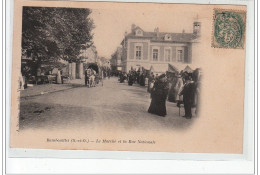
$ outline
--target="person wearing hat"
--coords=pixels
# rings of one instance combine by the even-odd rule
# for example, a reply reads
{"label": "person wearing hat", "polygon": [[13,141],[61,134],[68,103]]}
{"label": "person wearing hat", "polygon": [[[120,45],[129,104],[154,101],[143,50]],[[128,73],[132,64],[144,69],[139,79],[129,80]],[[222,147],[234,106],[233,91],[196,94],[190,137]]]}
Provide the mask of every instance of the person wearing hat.
{"label": "person wearing hat", "polygon": [[56,82],[57,84],[61,84],[62,83],[61,74],[61,70],[59,68],[56,75]]}
{"label": "person wearing hat", "polygon": [[85,72],[85,86],[89,86],[89,79],[90,73],[90,69],[86,69]]}
{"label": "person wearing hat", "polygon": [[141,86],[145,86],[145,77],[144,73],[141,73],[140,76],[139,83]]}
{"label": "person wearing hat", "polygon": [[150,94],[151,90],[150,92],[151,88],[152,87],[154,86],[151,86],[151,84],[154,79],[154,77],[153,72],[151,72],[148,77],[148,85],[147,92],[149,92]]}
{"label": "person wearing hat", "polygon": [[178,79],[176,75],[174,75],[169,81],[169,87],[170,89],[168,93],[168,101],[173,102],[175,103],[176,101],[176,95],[177,97],[176,89],[175,87]]}
{"label": "person wearing hat", "polygon": [[133,85],[134,81],[133,73],[131,72],[129,72],[128,77],[128,85],[131,86]]}
{"label": "person wearing hat", "polygon": [[177,105],[179,108],[181,103],[182,105],[183,99],[182,95],[179,95],[182,90],[183,86],[183,80],[181,74],[178,74],[177,77],[177,81],[175,87],[176,97]]}
{"label": "person wearing hat", "polygon": [[191,77],[187,75],[184,76],[185,82],[185,83],[182,90],[179,95],[183,95],[183,100],[185,112],[185,115],[182,117],[185,117],[187,119],[191,119],[192,117],[191,109],[193,104],[194,96],[194,84],[191,80]]}
{"label": "person wearing hat", "polygon": [[165,117],[167,113],[166,110],[166,101],[168,93],[168,85],[167,78],[165,74],[163,74],[158,77],[158,80],[156,80],[152,89],[151,90],[151,97],[152,99],[149,107],[148,112],[154,114],[164,117]]}

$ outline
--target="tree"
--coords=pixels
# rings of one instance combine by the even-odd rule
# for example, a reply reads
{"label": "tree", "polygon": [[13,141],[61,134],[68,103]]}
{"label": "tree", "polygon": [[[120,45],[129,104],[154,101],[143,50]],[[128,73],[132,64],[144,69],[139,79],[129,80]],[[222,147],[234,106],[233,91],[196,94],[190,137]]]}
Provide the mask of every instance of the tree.
{"label": "tree", "polygon": [[22,50],[23,56],[30,57],[36,62],[37,68],[44,62],[52,62],[61,59],[71,62],[76,62],[80,60],[80,57],[79,57],[81,49],[85,49],[91,46],[93,42],[92,41],[93,35],[91,32],[94,27],[93,20],[89,18],[91,11],[90,9],[62,8],[33,7],[23,7],[22,34]]}
{"label": "tree", "polygon": [[117,51],[115,51],[111,56],[110,62],[112,70],[117,70]]}

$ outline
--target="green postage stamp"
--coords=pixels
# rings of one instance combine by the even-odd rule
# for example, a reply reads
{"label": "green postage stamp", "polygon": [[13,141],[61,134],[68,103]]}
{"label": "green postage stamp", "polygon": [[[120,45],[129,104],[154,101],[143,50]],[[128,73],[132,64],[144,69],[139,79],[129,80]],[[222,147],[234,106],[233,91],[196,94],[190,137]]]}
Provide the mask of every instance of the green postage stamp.
{"label": "green postage stamp", "polygon": [[244,11],[236,11],[228,10],[214,9],[213,33],[212,42],[212,47],[219,48],[220,48],[243,49],[244,47],[245,38],[246,20],[246,12]]}

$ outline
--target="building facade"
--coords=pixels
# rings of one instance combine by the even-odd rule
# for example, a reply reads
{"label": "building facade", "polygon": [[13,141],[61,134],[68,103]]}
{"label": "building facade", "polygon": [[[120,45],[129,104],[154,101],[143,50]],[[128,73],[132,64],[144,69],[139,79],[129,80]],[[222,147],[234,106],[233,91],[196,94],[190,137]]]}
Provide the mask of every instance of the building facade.
{"label": "building facade", "polygon": [[92,46],[84,50],[81,50],[81,55],[80,53],[81,60],[79,62],[73,63],[69,63],[68,66],[69,77],[72,79],[80,79],[84,78],[84,64],[93,63],[97,63],[97,59],[98,59],[96,48],[95,46]]}
{"label": "building facade", "polygon": [[201,22],[193,22],[193,33],[185,33],[185,30],[181,33],[173,33],[159,32],[159,28],[155,28],[153,32],[149,32],[143,31],[139,26],[132,25],[131,33],[125,35],[125,37],[121,44],[122,46],[122,58],[121,63],[122,67],[122,71],[127,72],[132,69],[136,70],[142,67],[147,70],[153,69],[157,73],[161,73],[167,71],[168,67],[168,63],[179,69],[181,69],[186,66],[190,64],[194,61],[193,54],[193,50],[196,49],[196,46],[199,42],[201,27]]}
{"label": "building facade", "polygon": [[116,53],[116,62],[117,70],[120,70],[121,72],[122,68],[122,47],[118,47]]}

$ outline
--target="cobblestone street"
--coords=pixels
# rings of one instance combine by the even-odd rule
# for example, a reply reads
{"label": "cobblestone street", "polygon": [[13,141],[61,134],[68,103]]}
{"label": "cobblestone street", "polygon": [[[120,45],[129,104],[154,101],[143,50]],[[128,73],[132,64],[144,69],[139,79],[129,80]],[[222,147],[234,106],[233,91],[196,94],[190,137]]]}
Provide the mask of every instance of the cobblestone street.
{"label": "cobblestone street", "polygon": [[148,130],[158,130],[162,129],[181,130],[186,130],[197,118],[196,116],[189,120],[181,117],[184,113],[183,106],[179,117],[179,109],[175,103],[167,102],[167,117],[162,117],[147,113],[150,102],[150,94],[146,92],[146,87],[142,87],[136,84],[132,86],[128,86],[127,83],[119,83],[115,77],[104,80],[104,85],[99,84],[97,87],[89,88],[83,86],[84,80],[82,80],[82,86],[80,86],[62,91],[25,98],[21,98],[20,109],[20,130],[31,129],[46,129],[50,130],[68,128],[84,128],[86,127],[95,129],[102,127],[113,128],[115,127],[127,130],[135,129]]}

